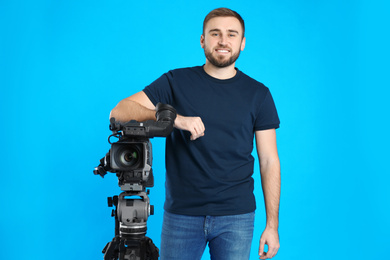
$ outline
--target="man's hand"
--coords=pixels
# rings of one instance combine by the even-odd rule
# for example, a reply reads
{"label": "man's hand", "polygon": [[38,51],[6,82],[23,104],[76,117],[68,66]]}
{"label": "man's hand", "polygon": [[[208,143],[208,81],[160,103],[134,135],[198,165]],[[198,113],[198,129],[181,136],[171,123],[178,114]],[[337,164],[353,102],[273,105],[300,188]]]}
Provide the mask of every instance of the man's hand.
{"label": "man's hand", "polygon": [[[278,251],[280,246],[279,241],[279,237],[277,229],[267,228],[266,228],[263,233],[260,239],[259,253],[260,259],[270,259],[276,255]],[[268,246],[268,251],[264,253],[265,244],[269,245]]]}
{"label": "man's hand", "polygon": [[177,115],[174,126],[179,129],[189,131],[191,134],[190,140],[195,140],[200,137],[204,136],[205,128],[203,123],[200,117],[186,117],[179,115]]}

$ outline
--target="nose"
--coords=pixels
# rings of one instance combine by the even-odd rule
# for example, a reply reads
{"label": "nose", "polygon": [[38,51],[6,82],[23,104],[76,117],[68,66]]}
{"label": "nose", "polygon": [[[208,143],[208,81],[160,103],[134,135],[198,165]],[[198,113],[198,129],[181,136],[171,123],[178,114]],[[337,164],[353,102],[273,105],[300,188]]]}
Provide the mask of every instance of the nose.
{"label": "nose", "polygon": [[219,39],[219,44],[223,46],[227,45],[227,36],[223,34],[222,33]]}

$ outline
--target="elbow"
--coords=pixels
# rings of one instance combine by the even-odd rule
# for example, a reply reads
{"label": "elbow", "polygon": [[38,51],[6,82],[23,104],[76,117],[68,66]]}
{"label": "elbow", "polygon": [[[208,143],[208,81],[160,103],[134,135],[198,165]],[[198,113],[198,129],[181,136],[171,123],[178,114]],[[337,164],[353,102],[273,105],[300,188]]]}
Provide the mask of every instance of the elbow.
{"label": "elbow", "polygon": [[260,169],[261,173],[263,173],[268,174],[266,173],[280,174],[280,162],[278,157],[272,157],[274,158],[265,159],[260,161]]}
{"label": "elbow", "polygon": [[116,118],[116,116],[117,112],[116,107],[114,108],[110,111],[109,118],[111,121],[111,118]]}
{"label": "elbow", "polygon": [[118,109],[118,104],[117,106],[113,108],[110,112],[109,117],[110,122],[113,117],[115,120],[116,121],[126,121],[126,118],[123,117],[123,113],[119,107]]}

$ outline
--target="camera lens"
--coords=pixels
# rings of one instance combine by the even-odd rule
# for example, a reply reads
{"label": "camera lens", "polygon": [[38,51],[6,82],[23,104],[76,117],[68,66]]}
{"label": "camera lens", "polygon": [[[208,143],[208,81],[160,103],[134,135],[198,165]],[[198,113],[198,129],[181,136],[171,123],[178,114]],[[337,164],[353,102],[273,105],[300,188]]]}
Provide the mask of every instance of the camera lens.
{"label": "camera lens", "polygon": [[123,156],[125,161],[130,164],[134,164],[132,163],[137,160],[138,156],[138,153],[135,151],[125,151],[124,156]]}
{"label": "camera lens", "polygon": [[141,148],[139,144],[123,144],[119,145],[117,150],[114,154],[114,160],[118,170],[122,170],[124,171],[136,169],[139,167],[142,167],[142,146]]}
{"label": "camera lens", "polygon": [[131,167],[136,165],[139,161],[139,151],[138,151],[132,147],[127,147],[127,149],[120,152],[119,157],[120,162],[122,166],[127,167]]}

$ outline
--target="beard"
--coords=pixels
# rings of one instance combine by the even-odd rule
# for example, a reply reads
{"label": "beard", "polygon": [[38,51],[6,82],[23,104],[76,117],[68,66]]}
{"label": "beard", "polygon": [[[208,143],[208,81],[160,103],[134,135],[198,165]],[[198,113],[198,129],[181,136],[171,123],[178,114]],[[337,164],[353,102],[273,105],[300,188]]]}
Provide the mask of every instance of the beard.
{"label": "beard", "polygon": [[210,63],[217,67],[222,68],[227,67],[234,63],[238,58],[240,54],[240,50],[235,54],[231,56],[231,57],[227,59],[221,55],[216,57],[213,55],[213,51],[208,50],[208,49],[205,45],[204,50],[204,52],[207,59]]}

